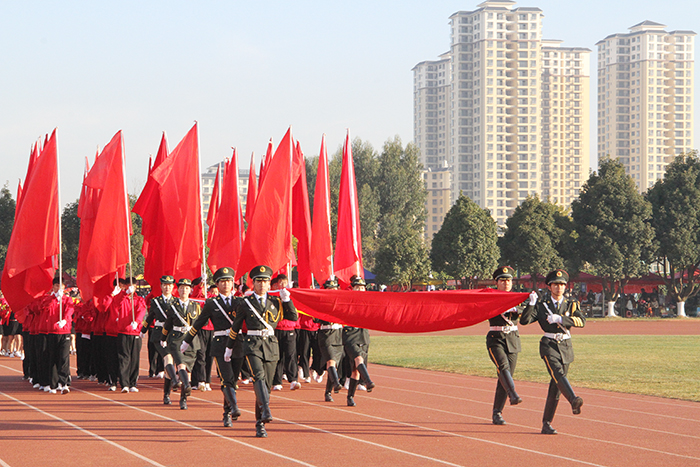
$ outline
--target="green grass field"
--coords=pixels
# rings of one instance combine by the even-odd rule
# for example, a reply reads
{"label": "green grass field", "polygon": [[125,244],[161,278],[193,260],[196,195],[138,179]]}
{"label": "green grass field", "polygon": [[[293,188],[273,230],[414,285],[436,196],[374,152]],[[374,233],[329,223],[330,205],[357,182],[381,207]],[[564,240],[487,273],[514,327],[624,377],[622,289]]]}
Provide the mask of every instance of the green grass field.
{"label": "green grass field", "polygon": [[[573,336],[575,359],[570,368],[569,377],[574,387],[583,387],[696,401],[700,401],[700,336]],[[371,340],[370,353],[371,362],[385,365],[441,371],[469,375],[495,377],[495,367],[488,357],[485,342],[485,336],[440,336],[407,335],[403,336],[373,336]],[[539,354],[539,336],[521,336],[522,351],[519,355],[515,376],[516,380],[548,383],[549,377]]]}

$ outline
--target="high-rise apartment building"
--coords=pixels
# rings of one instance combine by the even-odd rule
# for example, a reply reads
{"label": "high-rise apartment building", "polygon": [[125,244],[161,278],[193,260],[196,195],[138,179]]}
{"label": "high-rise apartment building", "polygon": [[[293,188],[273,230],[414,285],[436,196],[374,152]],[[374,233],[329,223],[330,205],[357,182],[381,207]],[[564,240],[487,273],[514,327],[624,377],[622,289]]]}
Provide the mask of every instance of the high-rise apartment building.
{"label": "high-rise apartment building", "polygon": [[414,67],[414,140],[421,150],[421,156],[426,168],[437,169],[445,162],[452,168],[452,199],[461,192],[475,201],[480,207],[489,209],[500,227],[507,218],[527,196],[534,194],[566,206],[578,195],[589,169],[589,59],[590,50],[581,48],[564,48],[556,41],[542,40],[542,9],[515,6],[515,2],[507,0],[486,0],[473,11],[461,11],[451,15],[451,47],[438,61],[421,62]]}
{"label": "high-rise apartment building", "polygon": [[664,31],[665,26],[648,20],[631,27],[627,34],[613,34],[598,42],[598,158],[609,156],[620,160],[636,183],[639,190],[644,191],[662,178],[666,167],[676,155],[689,151],[693,148],[693,96],[694,52],[693,45],[695,33],[691,31]]}
{"label": "high-rise apartment building", "polygon": [[442,168],[434,168],[430,167],[422,172],[425,187],[428,195],[426,200],[427,212],[426,227],[424,231],[424,239],[428,245],[431,243],[433,237],[441,227],[445,216],[450,209],[453,203],[452,190],[452,171],[445,161]]}
{"label": "high-rise apartment building", "polygon": [[[202,192],[203,213],[205,220],[208,213],[210,201],[213,194],[214,187],[217,170],[221,164],[222,172],[223,170],[224,161],[210,166],[206,168],[205,172],[201,174]],[[238,185],[239,183],[239,195],[243,214],[245,217],[246,202],[247,198],[248,180],[250,171],[247,169],[239,170]]]}

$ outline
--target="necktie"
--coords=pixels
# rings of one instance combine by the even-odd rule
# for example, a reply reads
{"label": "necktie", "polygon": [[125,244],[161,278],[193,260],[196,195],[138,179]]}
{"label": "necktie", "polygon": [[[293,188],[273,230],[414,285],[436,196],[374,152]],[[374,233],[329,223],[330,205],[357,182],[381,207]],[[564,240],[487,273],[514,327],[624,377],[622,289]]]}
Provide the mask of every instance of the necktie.
{"label": "necktie", "polygon": [[261,308],[265,309],[263,308],[265,308],[264,301],[263,297],[260,297],[260,302]]}
{"label": "necktie", "polygon": [[230,306],[230,298],[228,297],[225,298],[225,303],[227,307]]}

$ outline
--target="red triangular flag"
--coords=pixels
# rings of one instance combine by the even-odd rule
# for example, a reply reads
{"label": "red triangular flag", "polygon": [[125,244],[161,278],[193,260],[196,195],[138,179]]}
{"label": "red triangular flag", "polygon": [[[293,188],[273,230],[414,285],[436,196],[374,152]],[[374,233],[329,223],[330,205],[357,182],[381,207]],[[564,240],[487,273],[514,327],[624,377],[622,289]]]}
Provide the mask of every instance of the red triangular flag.
{"label": "red triangular flag", "polygon": [[245,220],[249,223],[253,215],[258,192],[258,186],[254,163],[254,154],[251,155],[249,178],[248,181],[248,187],[246,203],[246,207]]}
{"label": "red triangular flag", "polygon": [[294,161],[293,166],[298,168],[299,174],[293,187],[292,196],[292,212],[293,234],[297,241],[297,271],[299,287],[304,288],[313,288],[313,282],[312,271],[310,265],[311,233],[311,226],[309,200],[306,174],[305,159],[299,143],[297,142],[294,153]]}
{"label": "red triangular flag", "polygon": [[269,266],[273,271],[277,271],[294,258],[292,243],[291,191],[291,167],[293,151],[293,141],[290,128],[282,140],[269,164],[265,169],[267,177],[261,182],[253,216],[249,224],[239,263],[236,269],[236,278],[240,278],[243,274],[247,273],[254,267],[261,265]]}
{"label": "red triangular flag", "polygon": [[314,246],[310,253],[310,263],[311,269],[316,279],[321,285],[333,275],[333,251],[330,212],[330,189],[328,169],[328,159],[325,141],[325,135],[323,135],[321,144],[314,196],[314,207],[311,240],[311,244]]}
{"label": "red triangular flag", "polygon": [[212,195],[210,199],[209,206],[206,219],[208,227],[207,240],[207,245],[211,245],[212,240],[215,233],[216,223],[220,201],[220,193],[221,189],[220,184],[220,163],[217,167],[216,175]]}
{"label": "red triangular flag", "polygon": [[20,310],[29,304],[33,299],[42,295],[51,290],[51,282],[56,268],[53,264],[53,257],[59,254],[59,231],[58,158],[56,138],[56,130],[54,130],[40,154],[33,162],[33,166],[28,171],[28,178],[25,182],[24,188],[7,251],[2,280],[2,290],[12,309]]}
{"label": "red triangular flag", "polygon": [[336,248],[334,260],[336,269],[335,274],[343,287],[349,286],[351,276],[356,275],[364,277],[364,271],[362,261],[362,254],[361,231],[358,200],[351,143],[348,130],[344,146],[338,205],[338,220],[336,242]]}

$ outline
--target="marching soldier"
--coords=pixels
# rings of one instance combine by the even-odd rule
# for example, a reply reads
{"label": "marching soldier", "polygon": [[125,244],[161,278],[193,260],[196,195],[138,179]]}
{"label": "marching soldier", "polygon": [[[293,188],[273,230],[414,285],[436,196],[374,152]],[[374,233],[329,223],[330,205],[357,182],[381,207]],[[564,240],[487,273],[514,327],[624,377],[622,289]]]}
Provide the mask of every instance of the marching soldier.
{"label": "marching soldier", "polygon": [[179,298],[172,301],[168,313],[168,317],[165,322],[162,331],[161,346],[167,346],[169,352],[178,371],[178,375],[182,384],[180,399],[180,409],[187,410],[187,398],[191,393],[190,374],[195,361],[199,343],[197,340],[183,352],[181,349],[181,345],[201,311],[199,304],[189,300],[192,285],[189,279],[184,278],[177,281]]}
{"label": "marching soldier", "polygon": [[538,321],[544,333],[540,343],[540,356],[544,361],[551,378],[543,418],[542,434],[556,434],[557,432],[551,425],[559,401],[560,393],[570,402],[574,416],[580,414],[583,401],[581,397],[576,396],[567,378],[568,369],[570,364],[574,359],[574,355],[570,331],[570,327],[585,327],[585,318],[581,312],[579,302],[575,299],[564,302],[564,294],[569,277],[567,272],[557,268],[546,276],[545,281],[550,290],[551,297],[538,302],[535,292],[531,293],[529,303],[519,320],[521,324],[526,325]]}
{"label": "marching soldier", "polygon": [[285,289],[281,289],[278,297],[268,295],[272,271],[269,267],[260,265],[252,269],[249,276],[253,281],[253,293],[240,301],[237,308],[237,313],[232,325],[225,354],[225,360],[230,360],[238,334],[244,321],[247,328],[246,334],[243,338],[243,346],[244,352],[254,378],[254,389],[256,397],[256,437],[267,437],[265,424],[271,422],[272,418],[269,406],[269,396],[273,377],[279,357],[279,345],[274,333],[275,328],[281,319],[286,319],[294,321],[298,319],[296,308],[290,298],[290,292]]}
{"label": "marching soldier", "polygon": [[[356,405],[354,397],[361,376],[368,392],[371,392],[376,385],[371,380],[365,363],[368,357],[368,351],[370,340],[368,329],[346,326],[343,329],[343,344],[346,355],[351,359],[352,369],[348,385],[347,402],[347,406],[352,407]],[[366,284],[363,278],[355,275],[351,279],[351,286],[353,291],[366,291]]]}
{"label": "marching soldier", "polygon": [[193,325],[181,346],[181,350],[186,351],[200,331],[210,320],[213,326],[212,356],[213,354],[221,380],[221,390],[224,396],[223,413],[223,423],[226,428],[232,426],[232,420],[237,420],[241,414],[237,404],[235,384],[243,362],[242,335],[238,338],[234,347],[232,362],[223,361],[226,348],[227,337],[236,314],[239,298],[234,297],[234,269],[227,267],[222,267],[215,272],[213,278],[219,293],[206,300],[202,312]]}
{"label": "marching soldier", "polygon": [[[512,376],[515,370],[518,354],[521,350],[520,339],[516,323],[520,313],[516,306],[488,320],[490,327],[486,339],[487,348],[490,358],[497,368],[498,379],[492,413],[492,422],[496,425],[506,425],[501,413],[505,405],[506,395],[510,400],[510,405],[517,405],[523,401],[516,392]],[[512,290],[512,281],[514,270],[508,266],[496,268],[493,274],[493,278],[496,282],[497,290],[508,292]]]}
{"label": "marching soldier", "polygon": [[[337,369],[337,364],[343,359],[343,326],[340,324],[317,320],[320,325],[318,333],[318,339],[322,360],[325,361],[326,369],[328,374],[324,396],[325,402],[333,402],[332,391],[338,392],[342,387],[339,381],[339,377]],[[329,290],[337,290],[339,287],[337,280],[332,278],[325,281],[323,288]]]}
{"label": "marching soldier", "polygon": [[150,332],[149,340],[154,346],[159,355],[163,358],[164,364],[164,369],[168,377],[164,377],[164,392],[163,403],[167,405],[171,404],[170,395],[172,388],[177,383],[177,372],[173,363],[172,357],[167,346],[161,346],[161,338],[163,334],[163,327],[167,318],[172,302],[175,300],[172,295],[174,287],[174,277],[171,275],[165,275],[161,277],[160,284],[162,295],[154,298],[151,301],[149,312],[142,324],[140,335],[143,339],[152,324],[153,328]]}

